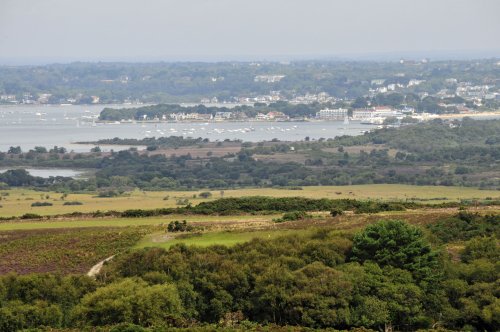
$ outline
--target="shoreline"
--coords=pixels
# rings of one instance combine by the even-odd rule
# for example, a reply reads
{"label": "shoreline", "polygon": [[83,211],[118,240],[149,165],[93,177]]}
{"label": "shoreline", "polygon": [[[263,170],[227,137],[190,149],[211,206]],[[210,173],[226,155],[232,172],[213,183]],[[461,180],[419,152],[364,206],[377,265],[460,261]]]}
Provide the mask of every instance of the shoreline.
{"label": "shoreline", "polygon": [[[309,122],[313,123],[332,122],[341,122],[345,119],[332,120],[312,119],[299,119],[277,120],[267,120],[247,119],[245,120],[225,120],[221,121],[207,120],[187,120],[183,121],[161,120],[128,120],[122,121],[114,120],[97,120],[96,123],[109,124],[122,124],[165,123],[170,123],[174,124],[179,123],[246,123],[254,122],[261,123],[286,123]],[[493,112],[489,111],[489,112],[443,114],[432,114],[428,113],[424,114],[418,114],[411,116],[418,119],[429,120],[437,118],[446,119],[472,117],[500,117],[500,111]],[[360,122],[364,120],[356,120],[348,119],[352,122]]]}
{"label": "shoreline", "polygon": [[436,114],[431,115],[431,117],[438,118],[445,118],[443,119],[451,118],[455,118],[476,117],[496,117],[496,116],[500,117],[500,111],[496,111],[496,112],[488,111],[490,112],[465,113],[453,114]]}

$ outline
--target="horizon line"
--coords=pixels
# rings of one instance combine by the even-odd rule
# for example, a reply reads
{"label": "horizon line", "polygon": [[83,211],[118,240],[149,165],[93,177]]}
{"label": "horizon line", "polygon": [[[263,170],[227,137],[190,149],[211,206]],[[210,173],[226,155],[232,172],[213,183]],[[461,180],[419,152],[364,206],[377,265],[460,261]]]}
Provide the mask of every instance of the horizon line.
{"label": "horizon line", "polygon": [[495,59],[500,58],[500,50],[451,50],[449,51],[410,51],[366,52],[335,54],[279,54],[257,55],[196,55],[134,56],[89,56],[81,57],[65,56],[63,57],[51,56],[0,57],[0,66],[39,66],[48,65],[82,63],[128,63],[132,64],[163,63],[210,63],[233,62],[287,62],[320,61],[385,62],[395,62],[402,59],[410,61],[416,61],[424,59],[429,59],[433,61],[465,61]]}

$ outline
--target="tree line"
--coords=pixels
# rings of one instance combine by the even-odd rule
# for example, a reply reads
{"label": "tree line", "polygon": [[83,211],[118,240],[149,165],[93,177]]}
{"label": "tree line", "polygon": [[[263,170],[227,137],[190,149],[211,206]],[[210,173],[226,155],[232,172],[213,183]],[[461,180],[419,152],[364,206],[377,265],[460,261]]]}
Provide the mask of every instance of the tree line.
{"label": "tree line", "polygon": [[[197,205],[193,206],[187,201],[185,206],[173,208],[139,209],[129,209],[122,211],[113,211],[76,212],[43,216],[32,213],[24,214],[18,217],[0,217],[0,220],[7,220],[46,219],[65,217],[73,218],[78,217],[90,217],[95,218],[102,217],[137,218],[172,215],[232,215],[255,214],[267,214],[293,212],[334,211],[334,214],[341,214],[346,211],[352,211],[356,213],[376,213],[386,211],[402,211],[409,209],[426,208],[424,204],[406,201],[395,201],[391,202],[367,200],[343,199],[313,199],[302,197],[287,197],[277,198],[262,196],[249,196],[236,198],[222,198],[206,202],[202,202]],[[450,207],[456,207],[463,203],[450,202],[431,206]],[[35,202],[31,206],[52,206],[51,202]],[[81,205],[81,202],[65,202],[65,205]],[[498,204],[498,201],[491,201],[490,204]]]}
{"label": "tree line", "polygon": [[331,103],[327,104],[321,104],[317,102],[310,104],[293,104],[286,102],[276,102],[268,104],[262,103],[256,103],[252,106],[245,105],[232,107],[233,108],[226,107],[206,106],[201,104],[194,106],[182,106],[178,104],[161,104],[149,106],[145,106],[134,108],[122,108],[118,109],[112,108],[105,108],[100,112],[99,119],[105,121],[135,120],[146,120],[161,119],[165,116],[169,120],[169,115],[177,113],[193,113],[213,115],[215,116],[217,112],[231,112],[235,115],[239,113],[251,118],[255,117],[258,113],[281,112],[291,118],[314,117],[318,111],[326,107],[334,107]]}

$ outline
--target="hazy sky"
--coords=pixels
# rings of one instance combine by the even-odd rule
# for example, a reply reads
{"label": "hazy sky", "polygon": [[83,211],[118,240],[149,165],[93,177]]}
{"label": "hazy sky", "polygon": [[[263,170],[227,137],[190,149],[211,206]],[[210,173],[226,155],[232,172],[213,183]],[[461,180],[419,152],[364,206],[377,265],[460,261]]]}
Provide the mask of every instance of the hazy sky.
{"label": "hazy sky", "polygon": [[129,61],[168,60],[221,60],[324,57],[367,56],[383,53],[403,55],[414,53],[431,55],[435,53],[500,55],[500,0],[265,0],[31,0],[0,0],[0,61],[16,63],[87,60],[124,60]]}

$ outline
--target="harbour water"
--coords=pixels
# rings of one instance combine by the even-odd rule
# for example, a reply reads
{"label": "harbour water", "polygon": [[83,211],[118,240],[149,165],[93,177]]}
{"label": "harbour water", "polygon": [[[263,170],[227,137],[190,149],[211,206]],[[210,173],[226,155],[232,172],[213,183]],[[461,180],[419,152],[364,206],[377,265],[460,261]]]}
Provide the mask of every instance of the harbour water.
{"label": "harbour water", "polygon": [[[5,152],[12,146],[20,146],[24,152],[37,146],[42,146],[48,148],[55,146],[64,147],[69,151],[82,152],[88,152],[92,146],[88,145],[75,144],[75,142],[85,142],[117,137],[122,138],[134,138],[141,139],[147,137],[176,136],[208,138],[213,141],[228,139],[237,139],[254,142],[276,139],[286,141],[303,140],[306,136],[311,139],[328,138],[344,135],[360,135],[364,131],[372,129],[377,126],[359,124],[359,122],[351,122],[347,124],[342,121],[318,122],[269,122],[265,121],[233,122],[222,122],[134,123],[100,123],[96,121],[101,110],[105,107],[134,107],[134,105],[121,105],[105,106],[101,105],[63,106],[14,105],[10,106],[0,106],[0,151]],[[104,151],[112,149],[116,150],[129,148],[125,146],[100,146]]]}

